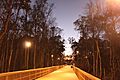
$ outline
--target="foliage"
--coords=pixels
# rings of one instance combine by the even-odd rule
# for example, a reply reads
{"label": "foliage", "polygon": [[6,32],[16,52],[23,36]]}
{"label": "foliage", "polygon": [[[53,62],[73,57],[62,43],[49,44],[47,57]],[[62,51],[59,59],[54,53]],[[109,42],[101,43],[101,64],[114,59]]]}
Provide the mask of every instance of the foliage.
{"label": "foliage", "polygon": [[[53,17],[52,16],[52,12],[53,4],[49,4],[47,0],[35,0],[35,2],[33,2],[29,0],[0,0],[0,72],[5,72],[19,70],[44,67],[48,66],[52,66],[51,61],[52,60],[51,55],[51,54],[56,55],[58,56],[55,58],[61,58],[63,57],[62,53],[64,50],[64,41],[61,36],[61,31],[63,30],[59,28],[54,25],[55,23],[55,21]],[[26,48],[25,45],[25,41],[30,41],[32,46],[30,48]],[[54,29],[53,30],[50,28],[54,27]],[[59,64],[54,64],[57,65]]]}
{"label": "foliage", "polygon": [[[104,5],[99,2],[93,3],[95,2],[90,1],[87,5],[86,15],[84,16],[80,16],[74,23],[76,27],[75,30],[79,31],[80,33],[80,38],[76,46],[76,42],[73,42],[72,47],[72,48],[75,47],[74,52],[75,58],[75,62],[77,66],[99,77],[104,80],[117,80],[119,79],[119,75],[118,74],[120,73],[119,66],[120,68],[119,62],[120,64],[119,50],[120,46],[118,40],[119,42],[119,38],[120,39],[118,35],[119,35],[119,27],[120,29],[119,16],[120,18],[119,12],[115,12],[110,8],[107,7],[109,6],[101,6]],[[79,51],[78,55],[77,52],[77,51]]]}

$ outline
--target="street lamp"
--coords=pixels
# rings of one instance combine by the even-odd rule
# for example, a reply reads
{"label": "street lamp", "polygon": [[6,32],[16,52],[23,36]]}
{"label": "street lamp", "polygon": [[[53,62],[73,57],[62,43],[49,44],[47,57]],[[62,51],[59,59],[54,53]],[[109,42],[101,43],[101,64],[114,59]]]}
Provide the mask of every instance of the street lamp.
{"label": "street lamp", "polygon": [[83,57],[86,59],[88,59],[88,56]]}
{"label": "street lamp", "polygon": [[58,66],[60,62],[60,58],[58,56],[57,61],[58,59]]}
{"label": "street lamp", "polygon": [[60,58],[56,58],[59,60],[60,60]]}
{"label": "street lamp", "polygon": [[[90,64],[89,61],[88,56],[84,56],[84,58],[85,58],[87,62],[87,66],[91,65]],[[90,70],[90,68],[87,69]]]}
{"label": "street lamp", "polygon": [[53,55],[50,56],[53,58]]}
{"label": "street lamp", "polygon": [[25,60],[26,58],[25,63],[28,70],[29,62],[29,49],[31,46],[32,45],[30,41],[25,41],[25,48],[28,48],[26,49],[28,50],[25,49]]}
{"label": "street lamp", "polygon": [[52,61],[52,67],[53,65],[53,59],[54,55],[53,54],[51,55]]}
{"label": "street lamp", "polygon": [[77,55],[79,54],[79,51],[76,51]]}
{"label": "street lamp", "polygon": [[31,42],[29,41],[25,41],[25,46],[26,48],[30,48],[31,46]]}

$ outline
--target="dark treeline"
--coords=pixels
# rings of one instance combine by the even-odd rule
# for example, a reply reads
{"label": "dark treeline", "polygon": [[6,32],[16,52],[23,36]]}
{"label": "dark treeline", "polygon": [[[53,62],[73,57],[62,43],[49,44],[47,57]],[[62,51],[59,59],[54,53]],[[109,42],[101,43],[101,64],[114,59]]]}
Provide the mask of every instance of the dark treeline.
{"label": "dark treeline", "polygon": [[80,38],[78,42],[76,42],[74,38],[69,38],[69,40],[72,45],[73,46],[71,46],[74,51],[74,58],[75,56],[74,62],[76,66],[104,80],[119,80],[120,78],[120,14],[119,10],[116,10],[119,8],[113,9],[109,4],[109,6],[102,4],[99,2],[96,3],[91,1],[87,4],[86,15],[82,16],[79,17],[74,23],[76,27],[75,30],[77,30],[79,32],[80,36]]}
{"label": "dark treeline", "polygon": [[[56,26],[55,20],[56,19],[52,17],[52,12],[53,4],[48,3],[48,1],[46,0],[4,0],[0,0],[0,72],[6,72],[18,70],[22,70],[36,68],[45,67],[55,65],[62,64],[61,62],[63,58],[62,59],[63,55],[62,53],[64,50],[64,39],[62,39],[61,35],[62,29]],[[27,48],[25,46],[25,41],[27,41],[31,42],[31,47]]]}

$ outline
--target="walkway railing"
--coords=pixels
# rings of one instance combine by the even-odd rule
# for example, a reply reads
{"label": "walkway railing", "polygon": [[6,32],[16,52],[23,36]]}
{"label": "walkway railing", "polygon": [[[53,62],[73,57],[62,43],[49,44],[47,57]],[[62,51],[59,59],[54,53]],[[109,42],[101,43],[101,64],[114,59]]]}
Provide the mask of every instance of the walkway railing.
{"label": "walkway railing", "polygon": [[74,66],[73,65],[73,69],[79,80],[102,80],[98,78],[82,70]]}
{"label": "walkway railing", "polygon": [[54,71],[58,69],[63,67],[63,65],[61,66],[56,66],[44,68],[40,68],[36,69],[26,70],[13,72],[1,73],[0,76],[0,80],[31,80],[41,77]]}

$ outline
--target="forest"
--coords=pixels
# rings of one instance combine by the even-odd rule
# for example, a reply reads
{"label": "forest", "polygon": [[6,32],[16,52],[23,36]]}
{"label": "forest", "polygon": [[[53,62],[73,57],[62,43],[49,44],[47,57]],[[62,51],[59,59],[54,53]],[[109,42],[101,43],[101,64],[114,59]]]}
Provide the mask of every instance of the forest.
{"label": "forest", "polygon": [[[57,26],[56,19],[53,15],[53,11],[54,3],[51,3],[47,0],[0,0],[0,73],[16,71],[31,69],[48,67],[50,66],[63,65],[64,63],[64,56],[63,52],[65,51],[65,39],[63,39],[62,35],[61,35],[63,31],[64,30]],[[72,56],[74,57],[73,64],[83,70],[103,80],[119,80],[120,76],[120,7],[114,4],[110,5],[111,4],[103,4],[103,2],[99,1],[99,0],[95,2],[90,0],[86,6],[84,15],[80,15],[73,23],[76,27],[74,29],[78,32],[79,36],[79,40],[77,41],[72,37],[71,36],[68,40],[71,45],[73,52]],[[29,41],[29,47],[25,46],[26,42],[28,43]]]}
{"label": "forest", "polygon": [[[53,3],[50,3],[46,0],[0,0],[0,71],[1,73],[6,72],[23,70],[30,69],[47,67],[50,66],[63,64],[63,56],[62,52],[65,50],[64,47],[64,40],[61,35],[63,29],[57,27],[55,19],[52,15],[52,9],[54,5]],[[26,42],[30,42],[28,44],[32,46],[26,47],[25,44]],[[51,62],[52,60],[52,64]]]}
{"label": "forest", "polygon": [[120,8],[118,7],[114,4],[114,8],[113,9],[112,5],[104,4],[103,3],[99,1],[94,2],[92,1],[88,1],[90,2],[86,5],[85,14],[86,15],[83,15],[79,16],[79,18],[75,20],[74,25],[75,25],[75,29],[80,35],[79,40],[77,41],[72,37],[68,39],[74,52],[73,54],[74,56],[74,62],[76,66],[102,79],[103,80],[119,80],[120,74]]}

